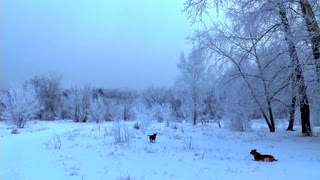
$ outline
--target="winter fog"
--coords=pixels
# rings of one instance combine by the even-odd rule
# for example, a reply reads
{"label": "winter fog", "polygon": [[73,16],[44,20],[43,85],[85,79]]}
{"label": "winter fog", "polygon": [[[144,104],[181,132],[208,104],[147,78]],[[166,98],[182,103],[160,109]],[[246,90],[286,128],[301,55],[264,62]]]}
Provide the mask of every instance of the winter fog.
{"label": "winter fog", "polygon": [[253,179],[302,179],[315,180],[320,178],[320,62],[320,6],[318,0],[263,0],[259,1],[241,0],[222,1],[218,0],[112,1],[95,0],[91,1],[36,1],[1,1],[1,70],[0,113],[1,150],[0,179],[114,179],[119,180],[144,179]]}

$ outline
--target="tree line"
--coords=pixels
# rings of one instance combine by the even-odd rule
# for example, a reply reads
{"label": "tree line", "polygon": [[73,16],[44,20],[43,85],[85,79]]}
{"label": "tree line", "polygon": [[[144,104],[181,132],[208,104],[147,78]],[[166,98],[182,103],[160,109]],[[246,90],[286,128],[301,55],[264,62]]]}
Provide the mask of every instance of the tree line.
{"label": "tree line", "polygon": [[[80,88],[76,88],[64,89],[61,84],[62,76],[57,74],[51,74],[47,75],[37,75],[22,84],[17,84],[9,89],[1,90],[1,119],[13,120],[18,127],[23,128],[29,119],[51,120],[64,119],[73,119],[74,122],[82,122],[93,121],[98,123],[102,121],[106,121],[123,120],[127,121],[137,119],[137,114],[146,113],[150,119],[154,119],[160,122],[178,122],[187,121],[189,108],[187,104],[187,100],[183,96],[179,95],[180,91],[169,88],[164,88],[150,87],[140,92],[128,89],[116,89],[96,88],[86,85]],[[216,115],[214,111],[211,107],[214,107],[213,102],[208,95],[206,103],[206,109],[202,109],[202,115],[214,119]]]}

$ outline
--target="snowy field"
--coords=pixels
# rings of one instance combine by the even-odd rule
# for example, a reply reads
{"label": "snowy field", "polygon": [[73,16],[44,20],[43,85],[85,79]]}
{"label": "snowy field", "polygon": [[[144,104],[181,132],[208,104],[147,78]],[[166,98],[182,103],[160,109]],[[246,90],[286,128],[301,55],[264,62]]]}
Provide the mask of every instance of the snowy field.
{"label": "snowy field", "polygon": [[[238,132],[218,128],[216,124],[210,124],[194,126],[190,124],[178,124],[165,127],[164,123],[155,122],[142,129],[134,129],[135,122],[130,122],[118,124],[114,123],[77,123],[62,120],[53,122],[37,121],[30,121],[24,129],[19,129],[19,134],[11,134],[12,126],[4,122],[0,122],[1,128],[1,180],[27,180],[31,179],[42,180],[54,179],[97,180],[159,180],[175,180],[230,179],[245,180],[270,179],[274,180],[279,179],[320,180],[320,144],[319,129],[313,128],[318,133],[313,137],[302,137],[300,131],[290,132],[284,131],[286,123],[278,123],[276,133],[269,133],[263,121],[254,121],[252,130],[248,132]],[[274,162],[255,162],[249,153],[251,149],[255,149],[264,154],[272,154],[280,161]],[[130,142],[120,143],[115,143],[115,134],[120,127],[121,137],[125,137]],[[150,143],[147,134],[159,133],[155,143]]]}

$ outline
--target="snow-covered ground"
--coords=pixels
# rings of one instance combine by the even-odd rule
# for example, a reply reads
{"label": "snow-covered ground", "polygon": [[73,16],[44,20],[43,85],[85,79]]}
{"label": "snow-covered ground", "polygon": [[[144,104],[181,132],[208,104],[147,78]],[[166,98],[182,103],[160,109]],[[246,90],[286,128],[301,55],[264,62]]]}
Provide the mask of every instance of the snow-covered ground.
{"label": "snow-covered ground", "polygon": [[[300,131],[290,132],[285,131],[285,123],[278,123],[277,133],[270,133],[262,121],[256,120],[253,124],[253,130],[246,132],[238,132],[218,128],[216,124],[210,124],[193,126],[187,123],[166,127],[164,123],[154,122],[142,129],[133,129],[135,122],[123,123],[119,126],[112,123],[77,123],[62,120],[53,122],[37,121],[30,121],[24,129],[19,129],[20,134],[11,134],[12,126],[4,122],[0,122],[1,128],[1,168],[0,172],[2,180],[20,179],[25,180],[33,179],[40,180],[58,179],[103,180],[113,179],[118,180],[151,180],[158,179],[163,180],[170,179],[174,180],[231,179],[247,180],[254,179],[288,179],[292,180],[297,179],[320,180],[320,144],[319,129],[313,128],[318,134],[313,137],[302,137]],[[279,161],[275,162],[255,162],[249,153],[251,149],[256,149],[262,153],[274,155]],[[129,134],[129,143],[116,143],[114,138],[116,127],[121,127],[124,133]],[[158,133],[156,143],[150,143],[147,134]]]}

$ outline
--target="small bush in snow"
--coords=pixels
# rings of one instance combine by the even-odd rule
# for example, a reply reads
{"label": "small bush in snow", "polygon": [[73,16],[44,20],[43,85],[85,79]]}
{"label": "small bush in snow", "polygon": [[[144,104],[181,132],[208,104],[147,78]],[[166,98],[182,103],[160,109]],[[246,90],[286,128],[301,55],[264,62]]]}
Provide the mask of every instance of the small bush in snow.
{"label": "small bush in snow", "polygon": [[144,106],[136,106],[134,109],[136,115],[137,121],[134,126],[135,129],[139,128],[140,129],[146,129],[149,125],[150,127],[151,122],[151,118],[148,112],[145,108]]}
{"label": "small bush in snow", "polygon": [[192,137],[190,137],[192,136],[188,137],[188,139],[186,138],[184,139],[184,143],[185,147],[183,148],[191,150],[192,148],[193,150],[192,141]]}
{"label": "small bush in snow", "polygon": [[[225,126],[230,129],[232,130],[239,131],[245,131],[251,129],[250,118],[254,112],[254,103],[252,99],[250,98],[250,94],[247,89],[243,89],[235,87],[229,87],[228,91],[225,93],[227,94],[224,100],[225,101],[224,108],[224,112]],[[235,83],[231,85],[233,86],[237,85]]]}
{"label": "small bush in snow", "polygon": [[165,127],[169,127],[170,125],[170,121],[167,120],[165,123]]}
{"label": "small bush in snow", "polygon": [[130,141],[130,134],[128,126],[126,124],[122,123],[119,121],[115,121],[113,125],[114,141],[115,144],[120,143],[125,143]]}
{"label": "small bush in snow", "polygon": [[77,176],[79,173],[80,168],[78,163],[76,164],[71,164],[71,165],[64,161],[63,163],[65,171],[69,176]]}
{"label": "small bush in snow", "polygon": [[130,176],[127,176],[123,177],[119,177],[119,179],[117,180],[131,180]]}
{"label": "small bush in snow", "polygon": [[70,176],[74,176],[78,175],[78,170],[79,172],[80,168],[76,166],[73,166],[66,170],[67,172],[68,170],[68,175]]}
{"label": "small bush in snow", "polygon": [[46,143],[46,147],[49,149],[60,149],[61,147],[61,140],[60,135],[59,135],[55,132],[53,132],[51,139]]}
{"label": "small bush in snow", "polygon": [[11,132],[13,134],[19,134],[19,132],[17,128],[13,128]]}
{"label": "small bush in snow", "polygon": [[246,118],[239,116],[234,116],[236,117],[225,118],[225,123],[226,127],[232,130],[239,131],[243,131],[250,130],[251,128],[250,121]]}
{"label": "small bush in snow", "polygon": [[134,128],[138,130],[139,128],[140,130],[140,126],[138,122],[137,121],[134,125]]}
{"label": "small bush in snow", "polygon": [[167,106],[163,106],[157,105],[152,108],[153,113],[153,117],[160,123],[164,122],[165,120],[166,124],[169,124],[170,115],[171,111],[169,107]]}
{"label": "small bush in snow", "polygon": [[177,123],[173,123],[171,126],[172,129],[178,129],[178,127]]}
{"label": "small bush in snow", "polygon": [[24,127],[27,121],[35,117],[38,112],[42,109],[43,109],[38,99],[35,91],[33,87],[29,84],[25,84],[24,86],[17,86],[8,90],[1,98],[3,98],[3,102],[5,106],[5,107],[2,113],[3,118],[6,119],[12,120],[12,121],[17,127],[22,128]]}
{"label": "small bush in snow", "polygon": [[155,118],[155,120],[156,118],[158,122],[161,123],[165,120],[164,119],[163,115],[159,109],[157,110],[159,111],[156,111],[154,116]]}

